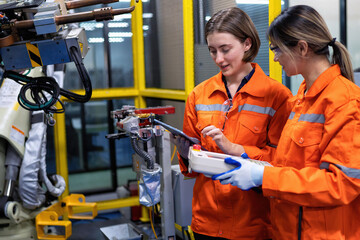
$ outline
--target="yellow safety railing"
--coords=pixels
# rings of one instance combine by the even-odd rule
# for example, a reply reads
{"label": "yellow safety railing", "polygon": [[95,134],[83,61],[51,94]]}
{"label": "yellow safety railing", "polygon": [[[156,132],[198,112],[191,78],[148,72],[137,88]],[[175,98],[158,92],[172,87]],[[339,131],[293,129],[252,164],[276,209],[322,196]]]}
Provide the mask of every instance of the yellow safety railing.
{"label": "yellow safety railing", "polygon": [[194,35],[193,4],[193,0],[183,0],[183,24],[184,46],[184,60],[185,92],[186,96],[190,94],[190,93],[194,87],[195,83],[194,74],[195,71],[194,66]]}
{"label": "yellow safety railing", "polygon": [[[184,90],[161,89],[151,88],[146,88],[145,75],[144,42],[143,34],[142,7],[141,0],[137,3],[133,0],[130,5],[136,5],[135,9],[132,13],[132,29],[133,35],[132,40],[133,50],[134,88],[123,88],[97,89],[93,90],[92,100],[106,100],[124,98],[134,98],[136,107],[141,108],[146,107],[145,98],[157,98],[171,100],[176,100],[185,101],[188,95],[195,86],[194,65],[194,31],[193,8],[193,0],[183,0],[183,26],[184,48]],[[57,174],[63,176],[68,185],[68,171],[66,141],[65,114],[55,114],[56,123],[54,127],[56,160]],[[103,202],[98,202],[99,208],[103,210],[122,207],[139,206],[138,198],[132,197],[127,199],[120,199]],[[282,74],[281,66],[273,61],[273,54],[270,50],[269,54],[270,72],[271,77],[281,82]],[[269,23],[281,12],[281,0],[270,0],[269,5]],[[68,186],[62,196],[63,197],[69,195]],[[80,90],[75,92],[79,94],[85,93]]]}
{"label": "yellow safety railing", "polygon": [[[146,106],[145,98],[141,95],[141,91],[142,91],[146,88],[145,73],[144,45],[143,28],[143,21],[142,16],[143,12],[142,3],[140,0],[136,5],[135,9],[132,13],[132,18],[131,18],[133,37],[132,36],[133,54],[133,58],[134,80],[134,86],[139,92],[138,96],[135,99],[135,106],[141,108],[147,107]],[[131,0],[131,4],[134,5],[135,0]]]}
{"label": "yellow safety railing", "polygon": [[[131,88],[94,89],[91,100],[106,100],[124,98],[135,98],[135,107],[142,108],[146,107],[145,97],[173,100],[178,100],[185,101],[188,95],[194,86],[194,50],[193,27],[193,0],[183,0],[184,42],[185,86],[183,90],[162,89],[150,88],[146,88],[145,77],[144,41],[143,34],[143,23],[142,16],[143,10],[141,0],[137,3],[133,0],[130,5],[136,5],[135,9],[132,13],[132,29],[133,35],[132,39],[133,51],[134,87]],[[57,174],[63,176],[68,185],[68,169],[66,141],[66,135],[65,114],[55,114],[56,123],[54,127],[56,160]],[[103,205],[99,204],[100,208],[107,209],[140,205],[138,199],[134,198],[130,198],[124,200],[120,199],[109,201]],[[68,186],[62,196],[63,197],[69,195]],[[84,90],[76,90],[75,93],[80,94],[84,94]],[[66,101],[66,99],[61,100]]]}
{"label": "yellow safety railing", "polygon": [[[274,62],[274,54],[269,48],[269,73],[270,77],[282,83],[282,68],[280,64],[278,62]],[[270,0],[269,3],[269,26],[271,23],[275,18],[275,17],[279,15],[281,11],[281,0]]]}

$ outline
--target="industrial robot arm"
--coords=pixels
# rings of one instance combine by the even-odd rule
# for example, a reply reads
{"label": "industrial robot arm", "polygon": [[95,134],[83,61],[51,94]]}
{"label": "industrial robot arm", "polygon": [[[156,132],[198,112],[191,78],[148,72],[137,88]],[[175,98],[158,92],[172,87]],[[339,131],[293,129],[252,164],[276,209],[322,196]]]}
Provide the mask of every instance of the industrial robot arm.
{"label": "industrial robot arm", "polygon": [[[113,19],[115,15],[123,14],[132,12],[136,6],[120,9],[114,9],[111,7],[105,7],[86,12],[74,13],[68,13],[68,10],[96,4],[106,4],[120,1],[118,0],[84,0],[68,1],[58,0],[54,2],[47,2],[43,0],[33,0],[29,1],[17,1],[0,5],[0,56],[3,64],[0,65],[5,71],[3,76],[14,80],[23,85],[18,100],[21,106],[31,111],[42,110],[46,113],[60,113],[64,111],[64,105],[60,103],[62,109],[55,109],[54,104],[59,101],[61,95],[73,101],[84,103],[90,100],[92,93],[92,89],[90,77],[82,61],[88,51],[88,42],[83,28],[68,28],[65,24],[75,23],[93,20],[100,21]],[[61,64],[74,61],[85,91],[84,95],[76,94],[61,88],[51,77],[44,77],[33,79],[14,72],[36,67],[57,64]]]}
{"label": "industrial robot arm", "polygon": [[[71,13],[67,10],[98,4],[109,4],[120,0],[80,0],[70,1],[20,0],[0,5],[0,71],[0,144],[0,225],[4,226],[0,234],[0,239],[3,235],[7,239],[25,239],[36,238],[33,232],[35,226],[31,227],[30,233],[24,233],[32,225],[36,214],[42,211],[48,201],[48,193],[54,197],[58,197],[63,193],[66,184],[60,176],[48,177],[46,171],[45,159],[46,149],[46,125],[53,125],[52,113],[64,112],[64,107],[60,100],[61,96],[77,102],[86,102],[90,100],[92,93],[90,77],[82,61],[88,51],[88,43],[84,28],[68,27],[67,24],[93,20],[100,21],[113,19],[115,15],[133,12],[135,5],[122,9],[113,9],[109,7],[97,9],[87,12]],[[42,67],[68,63],[74,62],[78,71],[85,93],[80,95],[62,88],[62,84],[55,77],[45,75],[42,71]],[[58,102],[62,106],[58,109],[54,106]],[[17,101],[22,107],[18,106]]]}

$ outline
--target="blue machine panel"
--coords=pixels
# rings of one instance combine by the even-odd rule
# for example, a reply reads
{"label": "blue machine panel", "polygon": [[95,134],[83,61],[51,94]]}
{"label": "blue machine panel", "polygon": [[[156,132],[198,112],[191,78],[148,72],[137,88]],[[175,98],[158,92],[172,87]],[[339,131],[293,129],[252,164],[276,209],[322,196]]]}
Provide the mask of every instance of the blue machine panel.
{"label": "blue machine panel", "polygon": [[64,39],[59,39],[55,40],[51,39],[50,40],[46,40],[30,42],[38,49],[38,55],[40,56],[35,56],[35,54],[31,54],[25,43],[23,43],[6,47],[0,49],[3,62],[6,70],[21,69],[31,68],[35,66],[33,66],[30,60],[30,55],[38,58],[39,66],[44,66],[48,65],[66,63],[71,61],[68,52],[66,42]]}
{"label": "blue machine panel", "polygon": [[15,45],[7,47],[4,47],[0,49],[3,62],[6,70],[30,68],[32,67],[29,57],[27,49],[25,44],[20,44],[22,45]]}
{"label": "blue machine panel", "polygon": [[64,39],[61,39],[57,40],[45,40],[40,42],[36,42],[38,45],[39,50],[43,65],[48,65],[55,64],[66,63],[71,61],[68,53],[66,43]]}

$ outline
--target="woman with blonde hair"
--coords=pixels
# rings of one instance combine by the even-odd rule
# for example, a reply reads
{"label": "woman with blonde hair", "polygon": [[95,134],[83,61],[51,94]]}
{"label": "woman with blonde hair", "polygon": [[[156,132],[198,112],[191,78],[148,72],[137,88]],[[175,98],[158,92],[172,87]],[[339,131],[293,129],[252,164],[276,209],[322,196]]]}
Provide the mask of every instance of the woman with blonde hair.
{"label": "woman with blonde hair", "polygon": [[[268,29],[268,37],[271,43],[270,47],[275,53],[274,60],[279,62],[288,76],[301,74],[304,78],[296,96],[291,100],[294,104],[292,111],[282,133],[273,162],[273,167],[263,167],[247,161],[240,160],[238,168],[231,172],[227,172],[213,178],[224,184],[231,184],[243,189],[247,189],[262,185],[263,194],[270,198],[271,210],[270,212],[274,239],[308,239],[315,240],[319,239],[354,240],[360,239],[360,118],[360,88],[353,83],[353,73],[349,54],[345,47],[331,35],[324,20],[316,10],[309,6],[297,5],[284,10],[273,22]],[[331,49],[333,54],[330,62],[329,58]]]}

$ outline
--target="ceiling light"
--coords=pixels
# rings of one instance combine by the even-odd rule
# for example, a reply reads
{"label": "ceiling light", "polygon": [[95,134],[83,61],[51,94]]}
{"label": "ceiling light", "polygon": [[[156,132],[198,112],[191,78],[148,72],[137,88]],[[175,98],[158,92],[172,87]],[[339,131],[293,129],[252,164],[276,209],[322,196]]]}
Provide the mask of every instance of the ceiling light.
{"label": "ceiling light", "polygon": [[108,36],[111,37],[132,37],[133,33],[132,35],[132,32],[109,32]]}
{"label": "ceiling light", "polygon": [[104,42],[104,38],[89,38],[88,41],[90,43],[103,43]]}

